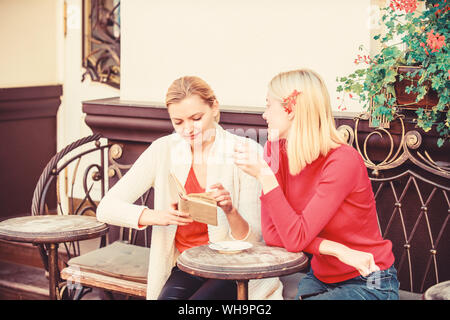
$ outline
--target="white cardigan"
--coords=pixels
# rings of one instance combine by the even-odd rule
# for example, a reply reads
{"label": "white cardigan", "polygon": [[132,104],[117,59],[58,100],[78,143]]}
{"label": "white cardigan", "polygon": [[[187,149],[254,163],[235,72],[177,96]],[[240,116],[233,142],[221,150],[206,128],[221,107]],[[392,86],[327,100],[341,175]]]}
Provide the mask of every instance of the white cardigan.
{"label": "white cardigan", "polygon": [[[173,173],[184,186],[193,160],[190,145],[176,133],[155,140],[146,150],[145,150],[130,169],[107,193],[100,203],[97,209],[97,220],[110,224],[138,229],[138,221],[145,206],[133,204],[140,196],[154,186],[154,210],[167,210],[171,202],[176,202],[176,190],[168,181],[169,172]],[[231,193],[233,205],[249,224],[250,230],[245,240],[252,242],[262,241],[260,217],[260,198],[261,186],[256,179],[248,175],[234,165],[232,157],[235,143],[244,139],[228,132],[216,124],[216,135],[215,140],[210,150],[207,162],[207,187],[219,182]],[[147,299],[157,299],[175,264],[179,253],[175,246],[176,224],[167,226],[152,226],[152,232],[147,291]],[[278,277],[249,281],[249,299],[282,299],[282,284]],[[222,209],[218,208],[218,226],[208,225],[208,235],[211,242],[223,241],[232,239],[228,221]],[[262,146],[250,139],[245,139],[261,152]]]}

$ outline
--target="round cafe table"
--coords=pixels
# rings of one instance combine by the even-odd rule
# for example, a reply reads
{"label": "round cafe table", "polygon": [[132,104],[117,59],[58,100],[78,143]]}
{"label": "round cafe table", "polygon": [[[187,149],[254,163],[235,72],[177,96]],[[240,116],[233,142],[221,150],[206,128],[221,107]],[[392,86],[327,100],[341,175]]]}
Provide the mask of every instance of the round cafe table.
{"label": "round cafe table", "polygon": [[59,299],[57,287],[59,282],[58,259],[57,251],[59,243],[83,240],[99,237],[105,234],[108,230],[108,226],[104,223],[99,222],[95,217],[88,216],[68,215],[43,215],[39,216],[28,216],[13,218],[0,222],[0,239],[10,241],[31,243],[36,245],[41,244],[48,244],[49,292],[50,299],[55,300]]}
{"label": "round cafe table", "polygon": [[450,280],[448,280],[434,285],[426,290],[423,296],[424,301],[425,300],[450,300]]}
{"label": "round cafe table", "polygon": [[282,276],[298,272],[304,269],[308,264],[308,258],[302,252],[294,253],[286,251],[284,248],[267,246],[263,244],[253,244],[253,247],[236,253],[223,253],[219,251],[211,249],[208,245],[199,246],[185,250],[177,259],[177,264],[179,269],[190,274],[206,278],[236,280],[237,284],[237,296],[238,300],[248,300],[248,281],[251,279],[257,279]]}

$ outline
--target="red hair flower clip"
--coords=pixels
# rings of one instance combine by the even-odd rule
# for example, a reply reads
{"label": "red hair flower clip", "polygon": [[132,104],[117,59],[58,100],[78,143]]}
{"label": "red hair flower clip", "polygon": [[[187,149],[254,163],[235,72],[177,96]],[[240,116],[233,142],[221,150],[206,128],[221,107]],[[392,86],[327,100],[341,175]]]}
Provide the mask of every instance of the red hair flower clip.
{"label": "red hair flower clip", "polygon": [[282,105],[287,113],[293,112],[292,111],[293,106],[295,106],[297,96],[302,92],[298,92],[297,90],[294,90],[287,98],[283,99]]}

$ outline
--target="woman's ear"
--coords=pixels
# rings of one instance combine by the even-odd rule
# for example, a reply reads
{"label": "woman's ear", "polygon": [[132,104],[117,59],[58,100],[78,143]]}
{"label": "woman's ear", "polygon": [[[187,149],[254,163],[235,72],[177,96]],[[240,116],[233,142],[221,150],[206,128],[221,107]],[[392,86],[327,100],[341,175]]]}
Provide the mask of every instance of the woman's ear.
{"label": "woman's ear", "polygon": [[219,109],[219,104],[217,100],[215,99],[211,107],[214,109]]}
{"label": "woman's ear", "polygon": [[219,104],[217,100],[214,100],[214,102],[212,106],[211,107],[213,112],[214,118],[217,121],[215,122],[219,122],[220,117],[220,113]]}

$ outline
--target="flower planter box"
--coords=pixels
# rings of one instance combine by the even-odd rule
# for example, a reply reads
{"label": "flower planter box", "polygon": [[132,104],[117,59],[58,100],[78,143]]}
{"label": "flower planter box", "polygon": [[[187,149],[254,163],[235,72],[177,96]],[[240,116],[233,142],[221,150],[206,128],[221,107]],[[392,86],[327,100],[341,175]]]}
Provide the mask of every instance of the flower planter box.
{"label": "flower planter box", "polygon": [[405,91],[406,87],[410,86],[415,83],[420,79],[420,75],[416,75],[413,80],[407,79],[407,72],[412,73],[421,67],[407,66],[398,67],[398,73],[406,77],[400,81],[397,81],[394,85],[397,103],[400,107],[400,109],[412,110],[416,110],[420,107],[426,109],[428,109],[438,104],[439,98],[437,94],[434,90],[430,89],[423,99],[417,102],[416,103],[417,93],[408,93]]}

